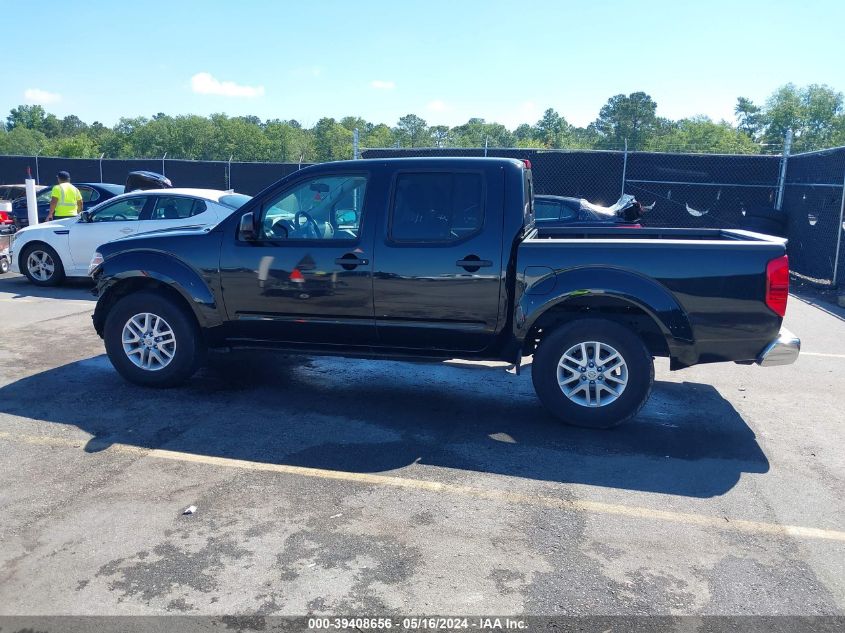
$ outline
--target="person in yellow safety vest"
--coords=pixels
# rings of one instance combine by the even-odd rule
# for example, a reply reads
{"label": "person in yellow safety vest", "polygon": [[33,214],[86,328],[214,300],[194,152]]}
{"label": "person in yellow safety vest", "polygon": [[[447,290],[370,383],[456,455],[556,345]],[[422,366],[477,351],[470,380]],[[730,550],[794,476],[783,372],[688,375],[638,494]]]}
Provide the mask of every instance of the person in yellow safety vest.
{"label": "person in yellow safety vest", "polygon": [[52,188],[50,206],[47,221],[75,216],[82,212],[83,206],[82,196],[78,189],[70,183],[70,174],[66,171],[58,171],[57,176],[58,184]]}

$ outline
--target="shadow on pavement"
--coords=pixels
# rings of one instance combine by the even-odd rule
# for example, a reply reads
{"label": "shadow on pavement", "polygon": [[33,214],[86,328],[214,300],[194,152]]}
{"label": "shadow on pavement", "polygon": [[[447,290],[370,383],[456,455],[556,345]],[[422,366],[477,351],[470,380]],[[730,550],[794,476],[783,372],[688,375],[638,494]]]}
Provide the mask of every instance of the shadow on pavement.
{"label": "shadow on pavement", "polygon": [[67,278],[62,285],[42,287],[31,283],[25,276],[12,273],[8,273],[0,277],[0,293],[8,293],[13,295],[12,299],[23,298],[74,299],[81,299],[95,301],[95,297],[90,293],[94,283],[88,278]]}
{"label": "shadow on pavement", "polygon": [[103,450],[115,443],[253,461],[355,472],[380,472],[416,465],[490,473],[547,481],[575,483],[707,498],[725,493],[735,485],[743,473],[767,473],[769,464],[753,433],[735,409],[712,386],[692,383],[657,382],[649,403],[636,420],[610,431],[594,431],[563,426],[541,407],[533,392],[528,371],[517,377],[495,368],[485,372],[461,367],[329,358],[296,358],[260,353],[222,355],[183,388],[153,391],[124,383],[104,355],[68,364],[23,379],[0,388],[0,412],[75,426],[95,436],[85,445],[88,452]]}

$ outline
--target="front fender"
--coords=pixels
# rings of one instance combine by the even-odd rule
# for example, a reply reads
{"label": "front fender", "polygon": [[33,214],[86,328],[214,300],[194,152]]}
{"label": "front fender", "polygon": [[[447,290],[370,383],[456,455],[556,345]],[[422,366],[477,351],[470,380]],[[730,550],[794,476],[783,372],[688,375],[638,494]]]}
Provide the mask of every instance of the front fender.
{"label": "front fender", "polygon": [[673,361],[684,366],[695,362],[694,339],[691,323],[684,309],[670,291],[656,281],[630,271],[606,267],[585,267],[557,273],[549,268],[530,267],[522,276],[523,291],[517,305],[514,332],[515,337],[522,342],[538,319],[547,311],[574,299],[582,299],[586,297],[610,297],[630,304],[640,309],[651,317],[665,337]]}
{"label": "front fender", "polygon": [[197,318],[200,327],[207,328],[223,324],[219,303],[211,287],[211,275],[216,274],[216,270],[201,273],[170,254],[140,250],[123,252],[107,258],[101,265],[97,277],[98,302],[94,317],[95,323],[104,322],[105,314],[97,314],[104,312],[113,302],[114,296],[122,294],[121,289],[136,282],[139,286],[161,284],[178,293],[186,302]]}

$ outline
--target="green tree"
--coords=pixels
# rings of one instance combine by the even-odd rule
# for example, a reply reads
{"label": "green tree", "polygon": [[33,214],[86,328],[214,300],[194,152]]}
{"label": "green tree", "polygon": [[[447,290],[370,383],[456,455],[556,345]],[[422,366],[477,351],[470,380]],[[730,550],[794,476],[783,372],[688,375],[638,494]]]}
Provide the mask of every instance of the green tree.
{"label": "green tree", "polygon": [[419,116],[413,114],[409,114],[402,117],[398,120],[395,132],[396,139],[402,147],[424,147],[429,139],[427,122]]}
{"label": "green tree", "polygon": [[248,117],[238,117],[230,118],[223,114],[212,114],[211,119],[213,129],[209,152],[210,156],[219,160],[227,160],[231,155],[235,160],[246,161],[270,161],[273,150],[270,141],[265,134],[263,129]]}
{"label": "green tree", "polygon": [[10,131],[17,127],[23,127],[32,130],[43,131],[44,122],[47,115],[44,109],[41,105],[20,105],[16,108],[12,108],[6,122],[6,128]]}
{"label": "green tree", "polygon": [[40,128],[40,130],[49,138],[54,138],[59,136],[65,134],[62,123],[54,114],[49,113],[45,116]]}
{"label": "green tree", "polygon": [[335,160],[347,160],[352,158],[352,146],[353,136],[352,132],[341,125],[333,118],[324,117],[318,121],[313,130],[316,160],[321,162]]}
{"label": "green tree", "polygon": [[0,128],[0,155],[34,155],[38,152],[43,149],[46,143],[46,138],[44,134],[37,130],[33,130],[22,126],[16,126],[8,132]]}
{"label": "green tree", "polygon": [[75,115],[67,115],[61,121],[61,134],[68,136],[72,136],[87,131],[88,125]]}
{"label": "green tree", "polygon": [[395,141],[394,134],[390,127],[384,124],[378,124],[373,126],[361,141],[362,148],[381,148],[394,146]]}
{"label": "green tree", "polygon": [[99,156],[99,146],[90,138],[84,133],[73,136],[65,136],[49,140],[46,145],[44,153],[48,155],[72,158],[94,158]]}
{"label": "green tree", "polygon": [[649,151],[726,153],[739,154],[746,154],[757,153],[759,149],[758,145],[746,134],[725,121],[717,123],[705,116],[698,116],[665,124],[661,132],[648,139],[644,148]]}
{"label": "green tree", "polygon": [[795,151],[808,151],[833,146],[841,137],[839,132],[843,115],[843,95],[828,86],[815,84],[800,88],[791,83],[776,90],[768,99],[762,117],[765,125],[764,140],[769,145],[778,146],[783,143],[787,131],[792,130],[794,138],[793,147]]}
{"label": "green tree", "polygon": [[635,92],[628,95],[620,94],[611,97],[601,109],[598,117],[592,125],[598,137],[598,147],[609,149],[619,149],[623,147],[627,138],[629,150],[635,150],[643,148],[651,135],[655,132],[658,122],[656,111],[657,105],[648,94],[641,92]]}
{"label": "green tree", "polygon": [[429,132],[431,140],[431,144],[435,147],[447,147],[451,144],[452,138],[452,132],[448,125],[437,125],[429,127]]}
{"label": "green tree", "polygon": [[553,109],[549,108],[544,112],[543,117],[534,125],[534,139],[540,141],[545,147],[552,148],[562,148],[566,146],[570,133],[571,127],[568,122]]}
{"label": "green tree", "polygon": [[502,147],[510,147],[514,145],[514,138],[512,133],[503,125],[496,123],[488,123],[482,118],[472,118],[465,124],[451,128],[452,144],[457,147]]}
{"label": "green tree", "polygon": [[734,112],[738,125],[738,129],[753,139],[757,138],[762,130],[763,124],[762,108],[756,105],[749,99],[745,97],[738,97]]}

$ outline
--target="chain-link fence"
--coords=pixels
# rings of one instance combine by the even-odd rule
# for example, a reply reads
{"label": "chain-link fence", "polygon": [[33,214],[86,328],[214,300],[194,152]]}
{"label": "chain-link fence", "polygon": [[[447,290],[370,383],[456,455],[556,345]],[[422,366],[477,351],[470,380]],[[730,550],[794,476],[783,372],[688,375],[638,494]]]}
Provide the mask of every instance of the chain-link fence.
{"label": "chain-link fence", "polygon": [[27,177],[27,169],[39,184],[54,184],[56,172],[63,170],[69,171],[74,182],[102,182],[123,184],[130,171],[147,170],[165,174],[176,187],[188,187],[222,189],[232,189],[252,196],[274,182],[306,165],[295,163],[265,163],[179,160],[175,159],[78,159],[26,156],[0,156],[0,184],[21,183]]}
{"label": "chain-link fence", "polygon": [[[792,270],[809,279],[821,284],[845,284],[845,244],[843,238],[843,192],[845,188],[845,147],[791,156],[706,154],[580,150],[551,150],[500,148],[388,148],[362,150],[361,158],[461,156],[497,156],[531,160],[537,193],[579,197],[598,204],[610,205],[624,192],[635,195],[645,205],[655,204],[643,221],[651,226],[744,228],[788,236]],[[128,160],[0,156],[0,183],[22,182],[28,166],[41,183],[50,183],[58,170],[69,170],[75,182],[124,182],[128,171],[143,169],[164,173],[176,186],[231,189],[251,195],[305,165],[293,163],[258,163],[148,159]],[[781,209],[776,209],[779,192],[782,199]]]}
{"label": "chain-link fence", "polygon": [[792,267],[812,280],[826,282],[831,281],[842,287],[845,283],[845,253],[843,215],[845,184],[845,147],[829,150],[795,155],[788,158],[783,199],[783,208],[787,213],[789,224],[789,253]]}
{"label": "chain-link fence", "polygon": [[[585,198],[597,204],[610,205],[623,193],[632,194],[645,205],[656,204],[643,220],[649,226],[740,228],[783,235],[790,238],[789,250],[793,270],[812,281],[825,284],[845,283],[845,247],[842,243],[842,198],[845,187],[845,148],[792,156],[703,154],[577,150],[547,150],[484,148],[382,148],[362,150],[363,158],[458,156],[497,156],[531,160],[536,193]],[[779,190],[783,192],[781,209],[776,209]],[[785,178],[782,173],[785,159],[786,166]]]}

